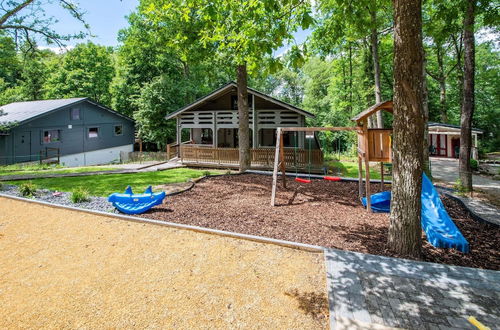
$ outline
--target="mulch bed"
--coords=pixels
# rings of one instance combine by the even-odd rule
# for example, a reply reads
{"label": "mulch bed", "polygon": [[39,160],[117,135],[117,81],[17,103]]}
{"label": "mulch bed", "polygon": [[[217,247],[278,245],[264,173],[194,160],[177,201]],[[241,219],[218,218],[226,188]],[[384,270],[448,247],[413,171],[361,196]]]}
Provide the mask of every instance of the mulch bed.
{"label": "mulch bed", "polygon": [[[270,206],[271,187],[272,177],[253,174],[240,175],[213,177],[200,182],[192,189],[184,193],[167,198],[165,203],[142,215],[148,218],[286,240],[372,254],[399,257],[387,249],[386,245],[389,222],[388,214],[376,213],[367,213],[358,200],[358,182],[330,182],[316,179],[310,184],[297,183],[292,179],[287,180],[288,189],[284,189],[279,185],[276,207]],[[472,251],[468,254],[463,254],[455,250],[434,248],[424,240],[422,260],[464,266],[500,270],[500,230],[494,226],[476,222],[460,204],[444,196],[443,202],[449,213],[470,244]],[[379,184],[372,184],[372,193],[378,192]]]}

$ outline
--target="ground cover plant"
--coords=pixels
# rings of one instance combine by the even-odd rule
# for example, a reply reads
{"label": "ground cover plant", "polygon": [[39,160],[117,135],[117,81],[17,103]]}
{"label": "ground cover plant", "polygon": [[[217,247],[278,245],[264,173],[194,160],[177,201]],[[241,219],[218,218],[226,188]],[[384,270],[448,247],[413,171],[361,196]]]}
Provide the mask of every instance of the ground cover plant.
{"label": "ground cover plant", "polygon": [[[85,188],[91,196],[107,196],[112,193],[117,192],[123,192],[129,184],[135,192],[139,193],[145,190],[147,186],[152,185],[152,186],[171,183],[185,182],[190,179],[198,178],[204,175],[205,171],[187,168],[179,168],[163,171],[157,171],[123,174],[115,174],[74,177],[44,178],[30,180],[32,183],[49,190],[70,192],[78,188]],[[22,185],[24,181],[10,181],[9,184]],[[210,174],[222,174],[222,171],[211,171]]]}
{"label": "ground cover plant", "polygon": [[24,181],[26,182],[21,183],[19,187],[19,191],[22,196],[27,197],[31,197],[35,195],[37,187],[33,182],[29,181]]}
{"label": "ground cover plant", "polygon": [[90,195],[88,191],[84,188],[80,188],[82,187],[76,189],[71,193],[70,198],[70,200],[74,203],[79,203],[86,202],[90,201]]}
{"label": "ground cover plant", "polygon": [[[365,253],[398,257],[402,256],[389,250],[387,244],[389,217],[387,213],[368,213],[358,199],[358,182],[330,182],[323,180],[314,180],[309,184],[298,183],[291,179],[287,181],[288,190],[282,189],[280,183],[277,195],[277,207],[270,206],[272,176],[247,174],[240,175],[212,177],[197,183],[193,189],[178,195],[167,197],[165,204],[156,207],[140,216],[161,220],[292,241]],[[491,225],[475,222],[462,206],[453,200],[443,197],[443,203],[452,218],[470,244],[471,252],[467,255],[451,249],[435,249],[425,239],[420,260],[480,268],[500,269],[500,237],[498,229]],[[372,193],[377,192],[381,186],[377,184],[371,184]]]}

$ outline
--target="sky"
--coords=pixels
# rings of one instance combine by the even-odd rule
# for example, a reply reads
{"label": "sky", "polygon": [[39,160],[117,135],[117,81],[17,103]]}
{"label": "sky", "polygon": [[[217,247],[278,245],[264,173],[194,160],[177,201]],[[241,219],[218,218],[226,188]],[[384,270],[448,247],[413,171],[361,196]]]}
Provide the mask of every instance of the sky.
{"label": "sky", "polygon": [[[126,16],[132,12],[138,4],[138,0],[79,0],[80,7],[85,13],[85,20],[90,26],[92,34],[97,36],[89,39],[95,43],[109,46],[117,46],[118,42],[117,38],[119,30],[128,26]],[[72,34],[77,33],[84,28],[82,24],[63,9],[55,1],[45,7],[46,15],[55,17],[58,21],[53,27],[55,31],[61,34]],[[78,43],[82,43],[82,40],[74,40],[67,42],[67,46],[73,46]]]}
{"label": "sky", "polygon": [[[139,2],[138,0],[79,0],[80,7],[85,13],[85,20],[90,26],[92,34],[97,36],[89,39],[95,43],[107,46],[118,46],[118,41],[117,39],[119,30],[128,27],[126,16],[135,10]],[[53,27],[55,31],[61,34],[74,34],[79,32],[83,29],[83,25],[57,4],[57,0],[45,7],[46,15],[54,17],[59,21]],[[307,37],[312,32],[309,30],[300,30],[295,35],[296,43],[303,43]],[[285,46],[275,51],[275,56],[281,56],[290,46]],[[66,43],[70,50],[75,44],[85,42],[82,40],[73,40]],[[42,48],[50,48],[58,52],[57,47],[52,46],[42,45]]]}

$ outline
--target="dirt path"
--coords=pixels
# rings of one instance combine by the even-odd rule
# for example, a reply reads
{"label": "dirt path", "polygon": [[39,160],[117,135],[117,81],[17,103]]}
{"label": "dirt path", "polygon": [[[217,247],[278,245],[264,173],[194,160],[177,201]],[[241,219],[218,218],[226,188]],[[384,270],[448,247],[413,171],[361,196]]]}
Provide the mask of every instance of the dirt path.
{"label": "dirt path", "polygon": [[325,275],[323,255],[278,246],[127,221],[0,198],[0,306],[3,316],[0,320],[0,328],[147,328],[301,328],[326,328],[328,324]]}

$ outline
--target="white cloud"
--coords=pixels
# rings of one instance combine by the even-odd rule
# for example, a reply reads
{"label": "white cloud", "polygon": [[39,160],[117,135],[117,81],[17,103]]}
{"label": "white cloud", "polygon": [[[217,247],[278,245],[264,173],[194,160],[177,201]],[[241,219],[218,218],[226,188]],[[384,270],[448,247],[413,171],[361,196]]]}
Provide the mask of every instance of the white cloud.
{"label": "white cloud", "polygon": [[75,46],[70,45],[68,46],[63,47],[55,46],[37,46],[38,49],[43,50],[49,50],[57,54],[62,54],[68,51],[73,49]]}

